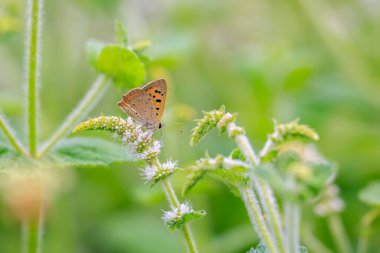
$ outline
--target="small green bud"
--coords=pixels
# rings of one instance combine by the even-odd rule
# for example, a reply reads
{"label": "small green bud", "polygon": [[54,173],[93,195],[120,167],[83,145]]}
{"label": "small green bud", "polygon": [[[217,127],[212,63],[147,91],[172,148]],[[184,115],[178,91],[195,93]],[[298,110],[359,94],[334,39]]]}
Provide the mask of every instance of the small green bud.
{"label": "small green bud", "polygon": [[192,131],[191,139],[190,144],[193,146],[199,143],[200,140],[211,130],[216,127],[218,123],[225,114],[225,107],[221,106],[220,110],[216,110],[208,112],[204,112],[204,117],[201,119],[196,120],[197,124],[197,125]]}
{"label": "small green bud", "polygon": [[279,144],[283,143],[283,142],[295,139],[305,139],[309,141],[316,141],[320,138],[319,137],[315,130],[308,126],[303,124],[299,124],[298,119],[289,123],[283,124],[277,124],[275,121],[275,130],[273,134],[269,135],[269,137],[274,143]]}
{"label": "small green bud", "polygon": [[126,131],[127,127],[126,121],[123,119],[118,117],[112,116],[101,116],[96,118],[90,119],[81,123],[78,125],[73,129],[73,133],[75,133],[92,130],[104,130],[121,135]]}

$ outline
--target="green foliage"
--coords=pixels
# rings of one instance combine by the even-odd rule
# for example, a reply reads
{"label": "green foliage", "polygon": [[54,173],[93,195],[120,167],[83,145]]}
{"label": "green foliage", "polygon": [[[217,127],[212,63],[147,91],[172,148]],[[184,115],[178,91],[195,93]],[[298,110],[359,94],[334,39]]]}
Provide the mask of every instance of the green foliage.
{"label": "green foliage", "polygon": [[117,163],[129,161],[131,160],[127,153],[125,149],[118,145],[113,142],[97,138],[81,138],[73,138],[62,141],[58,147],[54,150],[50,156],[51,159],[56,162],[65,165],[77,167],[79,166],[84,167],[95,167],[100,166],[104,167],[108,166],[113,163]]}
{"label": "green foliage", "polygon": [[240,148],[236,148],[230,153],[230,157],[233,159],[237,160],[246,161],[246,159],[242,152],[241,152]]}
{"label": "green foliage", "polygon": [[[266,247],[266,246],[261,244],[259,245],[255,248],[251,248],[247,253],[269,253],[269,252]],[[306,247],[302,246],[300,246],[298,252],[299,253],[308,253],[308,251]]]}
{"label": "green foliage", "polygon": [[22,158],[20,154],[13,149],[12,150],[9,146],[2,144],[0,144],[0,170],[7,170],[17,166],[17,163],[26,160]]}
{"label": "green foliage", "polygon": [[77,133],[85,131],[96,130],[102,130],[107,131],[121,135],[126,131],[127,127],[126,121],[123,119],[118,117],[112,116],[99,116],[99,117],[87,120],[87,121],[82,122],[76,126],[73,130],[73,133]]}
{"label": "green foliage", "polygon": [[126,47],[128,46],[128,41],[127,32],[125,28],[121,22],[120,21],[116,21],[115,24],[115,42],[120,45]]}
{"label": "green foliage", "polygon": [[272,187],[280,194],[288,198],[306,201],[315,198],[324,191],[328,183],[332,181],[336,174],[336,169],[334,165],[324,160],[306,161],[300,156],[294,152],[287,152],[279,155],[274,161],[274,163],[269,163],[261,164],[255,171],[256,174],[263,179],[269,182]]}
{"label": "green foliage", "polygon": [[178,219],[174,219],[166,222],[166,223],[172,232],[173,231],[177,229],[181,229],[185,223],[204,217],[206,214],[206,212],[202,210],[200,211],[193,211],[189,213],[186,213],[182,215]]}
{"label": "green foliage", "polygon": [[195,185],[206,175],[207,171],[201,168],[193,167],[195,168],[192,168],[190,173],[187,176],[185,181],[183,185],[182,194],[184,196],[186,196]]}
{"label": "green foliage", "polygon": [[129,88],[139,86],[145,79],[146,73],[144,64],[140,60],[138,56],[132,51],[123,46],[111,44],[103,47],[99,55],[95,64],[96,70],[112,78],[116,86],[120,88]]}
{"label": "green foliage", "polygon": [[246,253],[268,253],[267,249],[265,245],[260,244],[260,246],[259,244],[256,248],[252,248]]}
{"label": "green foliage", "polygon": [[359,197],[361,201],[369,205],[374,206],[380,207],[380,181],[372,181],[359,192]]}
{"label": "green foliage", "polygon": [[192,130],[191,140],[190,141],[190,145],[194,146],[199,143],[200,140],[205,137],[206,134],[211,130],[216,127],[218,123],[225,114],[225,107],[221,106],[220,110],[216,110],[208,112],[203,112],[203,117],[204,118],[195,120],[197,123],[196,127]]}
{"label": "green foliage", "polygon": [[298,119],[289,123],[283,124],[278,124],[275,122],[275,132],[268,137],[275,143],[278,144],[282,144],[282,143],[294,140],[316,141],[320,138],[319,137],[315,130],[308,126],[303,124],[299,124]]}
{"label": "green foliage", "polygon": [[219,156],[214,159],[208,158],[203,158],[196,163],[196,166],[192,166],[192,172],[188,175],[184,184],[183,191],[184,195],[188,193],[206,174],[222,182],[227,186],[228,186],[232,193],[240,198],[239,187],[245,186],[248,181],[248,177],[247,174],[248,170],[237,162],[234,164],[225,164],[225,157]]}

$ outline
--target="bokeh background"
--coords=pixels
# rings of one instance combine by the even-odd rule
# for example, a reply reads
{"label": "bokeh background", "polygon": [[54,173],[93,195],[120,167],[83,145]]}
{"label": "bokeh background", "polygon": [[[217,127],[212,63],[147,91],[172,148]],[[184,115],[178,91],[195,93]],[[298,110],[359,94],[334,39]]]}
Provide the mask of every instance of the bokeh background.
{"label": "bokeh background", "polygon": [[[153,44],[147,54],[153,59],[147,80],[162,77],[168,78],[169,92],[162,134],[165,145],[162,157],[178,160],[181,167],[186,168],[208,151],[210,155],[227,154],[235,146],[226,137],[213,133],[196,147],[189,147],[190,130],[194,125],[193,119],[201,116],[201,110],[218,109],[223,103],[229,112],[239,112],[238,123],[245,127],[255,147],[259,149],[273,127],[272,118],[282,122],[297,118],[316,129],[320,136],[318,147],[325,157],[339,164],[338,184],[346,206],[342,216],[351,240],[356,243],[360,218],[369,208],[358,200],[357,192],[370,181],[380,177],[380,2],[373,0],[268,1],[166,0],[84,0],[46,1],[44,16],[41,84],[40,135],[42,142],[50,135],[81,98],[97,75],[86,61],[85,42],[91,38],[112,42],[116,18],[125,23],[131,42],[149,38]],[[47,219],[43,252],[60,253],[111,253],[186,252],[179,234],[169,232],[160,220],[162,210],[169,209],[159,186],[148,190],[139,174],[140,163],[127,163],[105,168],[92,169],[78,168],[74,170],[75,178],[72,187],[58,198]],[[193,224],[193,230],[201,252],[244,252],[258,242],[241,201],[232,195],[224,185],[211,179],[206,179],[200,183],[188,197],[196,209],[205,209],[209,215]],[[0,0],[0,108],[24,137],[24,68],[25,0]],[[12,219],[4,205],[0,202],[0,253],[19,252],[20,225]],[[305,207],[303,224],[328,246],[335,249],[324,219],[314,216],[310,207]],[[122,115],[116,104],[123,91],[111,87],[89,115]],[[172,178],[178,192],[186,174],[186,169]],[[378,252],[380,240],[372,240],[369,252]],[[380,233],[380,224],[376,222],[375,235]]]}

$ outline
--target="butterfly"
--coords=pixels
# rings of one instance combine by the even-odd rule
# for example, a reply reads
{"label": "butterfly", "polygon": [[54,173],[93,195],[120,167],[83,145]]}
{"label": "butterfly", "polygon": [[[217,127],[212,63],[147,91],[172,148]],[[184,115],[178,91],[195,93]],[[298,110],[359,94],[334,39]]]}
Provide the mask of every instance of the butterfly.
{"label": "butterfly", "polygon": [[165,79],[158,79],[150,82],[141,88],[135,88],[126,93],[122,95],[122,101],[119,102],[118,105],[124,112],[148,129],[155,130],[160,129],[162,126],[161,121],[164,111],[167,92],[167,87]]}

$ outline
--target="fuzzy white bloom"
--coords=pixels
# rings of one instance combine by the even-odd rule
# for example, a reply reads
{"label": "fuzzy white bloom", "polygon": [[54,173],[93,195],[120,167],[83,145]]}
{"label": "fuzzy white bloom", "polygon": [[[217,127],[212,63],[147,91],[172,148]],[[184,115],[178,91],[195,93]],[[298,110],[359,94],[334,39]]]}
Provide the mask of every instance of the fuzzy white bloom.
{"label": "fuzzy white bloom", "polygon": [[162,146],[160,141],[153,141],[153,131],[149,130],[145,130],[141,125],[137,123],[130,117],[126,120],[126,131],[122,134],[121,138],[123,142],[126,146],[129,152],[133,158],[141,160],[151,160],[157,157],[160,153],[161,146]]}
{"label": "fuzzy white bloom", "polygon": [[181,219],[184,216],[182,215],[193,213],[194,211],[191,206],[190,203],[186,202],[185,203],[181,203],[179,207],[178,208],[174,208],[170,211],[164,211],[162,218],[163,221],[168,222],[174,222]]}
{"label": "fuzzy white bloom", "polygon": [[177,167],[177,161],[172,161],[170,160],[163,164],[162,164],[160,168],[159,168],[155,165],[148,166],[143,169],[142,173],[141,173],[143,177],[147,182],[152,181],[157,181],[174,173]]}

